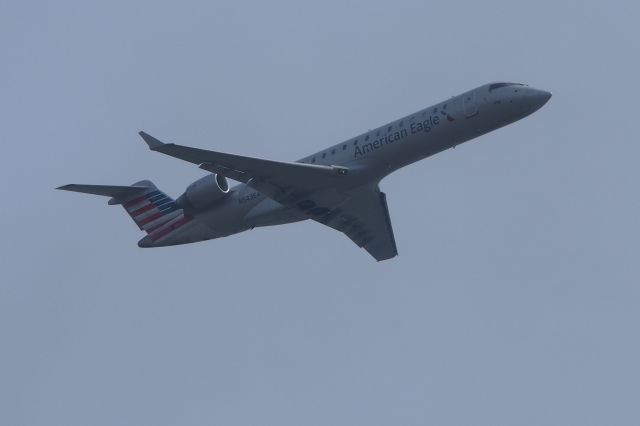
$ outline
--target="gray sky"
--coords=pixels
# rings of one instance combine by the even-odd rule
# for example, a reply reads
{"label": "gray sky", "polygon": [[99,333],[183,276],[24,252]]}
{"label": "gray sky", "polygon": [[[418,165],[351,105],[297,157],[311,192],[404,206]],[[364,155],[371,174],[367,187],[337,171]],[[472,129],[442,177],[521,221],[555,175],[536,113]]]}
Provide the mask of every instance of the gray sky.
{"label": "gray sky", "polygon": [[[3,235],[0,244],[0,424],[5,425],[568,425],[638,425],[640,300],[638,164],[638,7],[635,2],[534,1],[433,2],[415,1],[231,2],[88,1],[34,2],[4,0],[0,5],[0,134],[5,152],[0,157]],[[136,133],[142,129],[165,140],[227,152],[285,160],[295,159],[476,86],[493,80],[521,81],[555,93],[548,105],[527,119],[402,170],[384,180],[400,257],[378,264],[341,234],[312,222],[256,230],[225,239],[182,247],[141,251],[135,244],[142,235],[121,209],[106,206],[105,199],[52,190],[65,183],[128,184],[147,177],[174,197],[203,173],[195,167],[148,151]]]}

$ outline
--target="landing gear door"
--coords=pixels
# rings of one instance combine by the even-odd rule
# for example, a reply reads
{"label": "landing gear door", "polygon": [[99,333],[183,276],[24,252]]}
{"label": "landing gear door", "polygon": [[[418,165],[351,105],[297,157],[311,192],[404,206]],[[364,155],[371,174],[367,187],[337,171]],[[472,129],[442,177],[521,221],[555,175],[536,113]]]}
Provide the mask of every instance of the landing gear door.
{"label": "landing gear door", "polygon": [[476,116],[478,113],[478,109],[475,90],[469,92],[464,95],[463,100],[463,110],[466,118],[470,118]]}

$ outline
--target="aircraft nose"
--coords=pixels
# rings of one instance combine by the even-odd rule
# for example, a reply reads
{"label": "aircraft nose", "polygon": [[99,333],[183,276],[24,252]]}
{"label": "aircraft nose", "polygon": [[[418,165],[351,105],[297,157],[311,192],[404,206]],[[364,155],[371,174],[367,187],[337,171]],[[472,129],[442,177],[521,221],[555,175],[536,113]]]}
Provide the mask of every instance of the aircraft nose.
{"label": "aircraft nose", "polygon": [[548,91],[536,89],[534,89],[534,93],[533,96],[538,107],[539,108],[546,104],[552,96],[552,93]]}
{"label": "aircraft nose", "polygon": [[524,110],[529,113],[536,111],[546,104],[549,100],[551,98],[552,94],[548,91],[531,88],[527,88],[527,90],[524,90],[523,105]]}
{"label": "aircraft nose", "polygon": [[543,104],[547,102],[552,97],[552,93],[548,91],[541,90],[541,96],[543,103]]}

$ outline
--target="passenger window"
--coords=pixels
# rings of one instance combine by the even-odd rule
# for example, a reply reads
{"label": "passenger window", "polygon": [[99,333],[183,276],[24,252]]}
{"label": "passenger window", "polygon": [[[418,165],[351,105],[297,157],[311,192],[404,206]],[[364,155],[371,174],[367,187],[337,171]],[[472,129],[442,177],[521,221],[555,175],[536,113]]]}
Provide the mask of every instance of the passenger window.
{"label": "passenger window", "polygon": [[358,140],[356,140],[358,139],[354,140],[353,144],[354,146],[358,145]]}
{"label": "passenger window", "polygon": [[326,153],[323,153],[322,156],[323,159],[326,158]]}
{"label": "passenger window", "polygon": [[369,135],[367,134],[364,139],[366,140],[364,141],[368,141],[369,139]]}
{"label": "passenger window", "polygon": [[314,156],[311,161],[311,163],[315,163],[316,161],[316,157]]}
{"label": "passenger window", "polygon": [[394,126],[388,126],[387,131],[389,134],[392,130],[392,127]]}
{"label": "passenger window", "polygon": [[404,125],[403,121],[400,121],[398,127],[400,128],[404,127]]}
{"label": "passenger window", "polygon": [[344,150],[348,149],[347,148],[347,144],[344,144],[342,148]]}
{"label": "passenger window", "polygon": [[336,148],[332,149],[331,154],[334,155],[335,155],[336,150],[334,149]]}

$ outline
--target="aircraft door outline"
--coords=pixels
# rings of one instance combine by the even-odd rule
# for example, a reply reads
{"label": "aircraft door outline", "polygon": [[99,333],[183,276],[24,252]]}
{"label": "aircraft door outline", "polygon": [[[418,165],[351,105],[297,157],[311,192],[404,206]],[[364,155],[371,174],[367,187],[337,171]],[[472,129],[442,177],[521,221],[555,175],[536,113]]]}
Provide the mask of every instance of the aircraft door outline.
{"label": "aircraft door outline", "polygon": [[467,93],[463,96],[463,108],[464,114],[466,118],[471,118],[479,114],[476,96],[476,91],[474,90]]}

